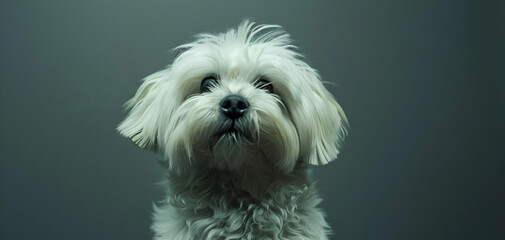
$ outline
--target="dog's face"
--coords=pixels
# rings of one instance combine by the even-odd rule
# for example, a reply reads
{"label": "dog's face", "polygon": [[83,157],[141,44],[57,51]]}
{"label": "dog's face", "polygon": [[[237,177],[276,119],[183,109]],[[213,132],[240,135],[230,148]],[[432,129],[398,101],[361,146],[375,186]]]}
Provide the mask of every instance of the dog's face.
{"label": "dog's face", "polygon": [[141,147],[160,152],[167,158],[170,168],[180,173],[194,166],[201,166],[229,170],[257,164],[271,166],[284,172],[290,172],[297,161],[305,161],[311,164],[325,164],[337,157],[339,145],[345,134],[346,119],[342,110],[332,96],[323,86],[316,71],[302,61],[290,43],[289,36],[280,30],[278,26],[266,25],[254,26],[246,20],[238,28],[219,35],[200,35],[198,41],[178,47],[183,51],[168,68],[146,78],[136,94],[126,105],[132,110],[118,128],[120,132]]}

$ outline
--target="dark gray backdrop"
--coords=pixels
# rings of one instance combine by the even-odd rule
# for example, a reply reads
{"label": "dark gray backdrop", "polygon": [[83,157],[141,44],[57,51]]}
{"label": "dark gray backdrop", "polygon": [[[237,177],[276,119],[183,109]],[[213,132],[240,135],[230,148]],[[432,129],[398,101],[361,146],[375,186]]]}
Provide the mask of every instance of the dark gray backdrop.
{"label": "dark gray backdrop", "polygon": [[149,227],[152,202],[161,199],[161,190],[154,185],[163,176],[154,154],[140,149],[116,133],[115,127],[124,116],[122,104],[135,93],[141,78],[163,67],[170,59],[170,48],[192,40],[192,35],[204,31],[220,31],[236,26],[244,17],[254,18],[257,22],[281,24],[291,34],[313,67],[319,70],[324,80],[337,83],[328,87],[336,96],[347,114],[351,125],[350,135],[339,158],[327,166],[315,168],[315,176],[324,199],[322,205],[334,230],[333,239],[504,239],[504,126],[505,119],[504,48],[505,3],[501,2],[471,1],[287,1],[112,1],[1,1],[0,10],[1,177],[0,230],[2,239],[146,239],[151,237]]}

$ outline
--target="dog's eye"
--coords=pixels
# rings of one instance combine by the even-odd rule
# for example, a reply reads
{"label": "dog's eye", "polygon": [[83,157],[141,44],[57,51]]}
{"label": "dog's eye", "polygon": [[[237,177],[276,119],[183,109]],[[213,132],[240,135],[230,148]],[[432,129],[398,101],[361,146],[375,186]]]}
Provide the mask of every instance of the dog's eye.
{"label": "dog's eye", "polygon": [[263,89],[269,92],[269,93],[273,93],[274,91],[273,85],[272,85],[270,81],[263,79],[259,79],[256,83],[256,87],[262,89]]}
{"label": "dog's eye", "polygon": [[201,82],[200,89],[201,93],[205,92],[209,92],[211,87],[217,85],[218,81],[216,76],[207,76],[209,77],[205,77]]}

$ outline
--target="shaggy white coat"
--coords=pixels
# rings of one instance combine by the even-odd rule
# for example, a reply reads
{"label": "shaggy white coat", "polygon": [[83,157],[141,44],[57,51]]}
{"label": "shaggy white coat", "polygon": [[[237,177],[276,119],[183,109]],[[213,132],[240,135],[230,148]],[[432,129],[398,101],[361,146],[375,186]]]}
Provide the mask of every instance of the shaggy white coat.
{"label": "shaggy white coat", "polygon": [[[330,230],[323,213],[317,206],[321,201],[309,176],[308,166],[326,164],[337,157],[340,142],[344,138],[347,121],[341,108],[330,93],[324,88],[316,71],[304,62],[290,41],[289,35],[276,25],[257,25],[245,20],[239,27],[220,34],[200,34],[195,42],[177,47],[180,53],[170,66],[146,78],[135,95],[126,105],[130,112],[118,128],[119,132],[141,147],[158,152],[166,159],[167,179],[164,185],[167,191],[167,198],[154,207],[154,239],[184,240],[193,239],[300,239],[325,239]],[[222,99],[231,94],[240,95],[248,101],[251,106],[245,116],[234,121],[223,116],[219,104]],[[200,93],[201,80],[209,76],[214,76],[219,80],[206,92]],[[267,79],[274,88],[273,93],[257,87],[258,79]],[[234,132],[226,132],[230,127],[234,128]]]}

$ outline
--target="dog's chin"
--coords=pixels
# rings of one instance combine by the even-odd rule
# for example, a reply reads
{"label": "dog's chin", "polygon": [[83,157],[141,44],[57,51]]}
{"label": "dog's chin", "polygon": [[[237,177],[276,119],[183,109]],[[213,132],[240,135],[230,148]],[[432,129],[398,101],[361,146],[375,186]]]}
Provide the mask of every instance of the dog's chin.
{"label": "dog's chin", "polygon": [[209,146],[212,150],[218,143],[223,142],[234,145],[238,145],[235,147],[239,147],[240,145],[249,144],[253,141],[251,131],[247,129],[245,129],[239,121],[229,120],[223,122],[217,129],[215,133],[210,136],[209,142]]}
{"label": "dog's chin", "polygon": [[181,148],[177,151],[171,151],[180,155],[173,154],[172,161],[172,165],[176,170],[180,166],[189,169],[193,167],[201,168],[199,167],[231,171],[249,171],[256,166],[262,166],[267,169],[278,168],[284,168],[289,171],[289,163],[284,163],[285,159],[285,148],[282,141],[282,131],[278,131],[270,125],[265,125],[255,124],[251,119],[244,118],[234,120],[228,119],[220,119],[220,121],[213,122],[205,126],[206,131],[201,129],[202,125],[186,126],[195,133],[204,133],[202,134],[191,134],[190,141],[191,151],[186,151],[189,149]]}
{"label": "dog's chin", "polygon": [[235,123],[223,125],[216,133],[211,136],[206,144],[208,148],[207,153],[210,158],[209,166],[223,170],[236,170],[242,167],[252,155],[257,156],[258,152],[261,152],[261,143],[257,141],[249,130],[238,127]]}

